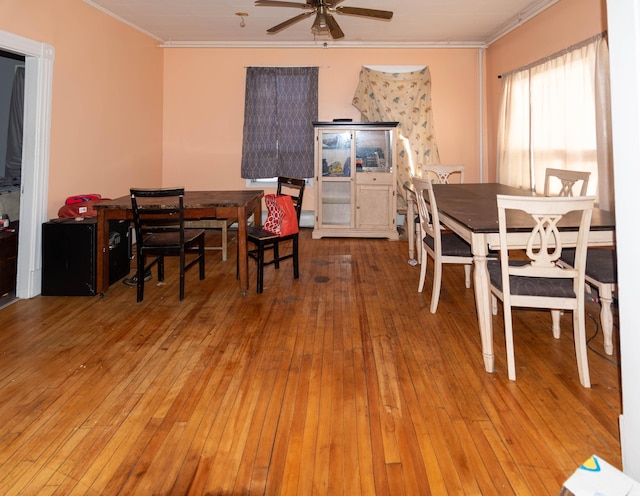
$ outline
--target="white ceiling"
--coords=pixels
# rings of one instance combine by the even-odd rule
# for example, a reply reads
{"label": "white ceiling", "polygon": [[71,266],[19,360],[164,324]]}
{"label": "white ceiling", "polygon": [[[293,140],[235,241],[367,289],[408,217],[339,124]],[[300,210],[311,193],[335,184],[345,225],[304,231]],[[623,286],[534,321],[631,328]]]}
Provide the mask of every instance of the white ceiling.
{"label": "white ceiling", "polygon": [[[313,16],[295,24],[276,34],[266,34],[267,29],[306,11],[297,8],[254,6],[254,0],[83,0],[88,4],[152,36],[165,45],[196,45],[315,44],[327,42],[331,44],[384,45],[486,45],[559,0],[344,0],[341,5],[394,11],[394,17],[389,21],[335,14],[336,20],[346,35],[342,40],[333,41],[328,37],[314,37],[310,32]],[[246,12],[245,27],[240,26],[241,17],[236,12]],[[306,0],[288,0],[302,3]]]}

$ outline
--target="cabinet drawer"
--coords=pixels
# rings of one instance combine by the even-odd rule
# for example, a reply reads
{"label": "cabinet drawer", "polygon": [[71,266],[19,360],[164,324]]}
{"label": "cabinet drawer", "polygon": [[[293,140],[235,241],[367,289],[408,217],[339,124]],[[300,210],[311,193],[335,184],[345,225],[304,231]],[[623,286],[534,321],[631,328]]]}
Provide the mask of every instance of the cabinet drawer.
{"label": "cabinet drawer", "polygon": [[393,174],[389,173],[372,173],[362,172],[356,174],[356,184],[370,184],[391,185],[393,181]]}

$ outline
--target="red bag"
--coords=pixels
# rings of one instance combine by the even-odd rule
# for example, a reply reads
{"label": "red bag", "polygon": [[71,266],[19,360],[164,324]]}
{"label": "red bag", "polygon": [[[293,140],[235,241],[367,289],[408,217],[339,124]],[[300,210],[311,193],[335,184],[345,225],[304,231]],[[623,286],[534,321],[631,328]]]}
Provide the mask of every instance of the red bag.
{"label": "red bag", "polygon": [[92,207],[97,203],[103,202],[109,200],[108,198],[101,198],[99,199],[86,201],[62,205],[58,212],[58,217],[63,218],[88,218],[97,217],[97,211]]}
{"label": "red bag", "polygon": [[265,202],[268,211],[266,220],[262,228],[265,231],[275,234],[280,235],[282,218],[284,217],[284,212],[280,209],[276,199],[276,195],[272,194],[267,194],[265,197]]}
{"label": "red bag", "polygon": [[265,197],[265,203],[268,209],[267,218],[262,230],[281,236],[285,236],[297,233],[299,229],[298,224],[296,211],[291,198],[289,195],[283,195],[267,194]]}
{"label": "red bag", "polygon": [[280,235],[285,236],[298,233],[299,229],[297,215],[291,196],[287,195],[276,196],[276,200],[280,208],[284,213],[281,223],[281,230]]}
{"label": "red bag", "polygon": [[83,195],[75,195],[67,198],[64,205],[70,205],[83,202],[97,200],[101,199],[101,194],[85,194]]}

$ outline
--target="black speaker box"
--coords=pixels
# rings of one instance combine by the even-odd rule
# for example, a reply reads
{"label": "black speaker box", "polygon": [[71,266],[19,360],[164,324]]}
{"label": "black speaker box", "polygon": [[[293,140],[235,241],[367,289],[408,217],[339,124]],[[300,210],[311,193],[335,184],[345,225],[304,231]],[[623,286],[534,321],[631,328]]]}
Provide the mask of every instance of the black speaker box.
{"label": "black speaker box", "polygon": [[[97,223],[95,218],[78,220],[64,218],[52,220],[43,224],[42,233],[42,284],[41,293],[45,296],[90,296],[96,294]],[[119,280],[130,272],[131,239],[129,221],[109,221],[109,285]]]}

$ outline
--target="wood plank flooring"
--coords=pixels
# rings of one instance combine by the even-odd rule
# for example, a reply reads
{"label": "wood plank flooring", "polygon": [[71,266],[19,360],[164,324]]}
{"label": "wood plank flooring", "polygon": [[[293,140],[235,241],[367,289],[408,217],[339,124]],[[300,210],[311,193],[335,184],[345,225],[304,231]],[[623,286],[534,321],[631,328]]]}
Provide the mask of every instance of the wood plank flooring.
{"label": "wood plank flooring", "polygon": [[[407,264],[407,242],[363,239],[311,239],[310,230],[302,230],[300,279],[294,282],[289,260],[278,270],[266,268],[264,294],[255,294],[255,266],[251,266],[250,294],[242,298],[235,277],[235,256],[223,263],[219,252],[208,252],[206,281],[198,281],[196,270],[187,273],[185,301],[179,303],[176,271],[170,261],[166,284],[147,283],[144,302],[135,303],[135,289],[116,282],[104,297],[40,297],[16,302],[0,311],[0,494],[53,495],[403,495],[557,495],[564,480],[593,453],[621,467],[618,420],[621,409],[617,357],[604,356],[601,332],[590,343],[589,359],[593,388],[585,389],[579,384],[573,347],[570,312],[562,317],[562,339],[552,339],[549,311],[514,311],[517,382],[507,380],[501,307],[494,318],[495,374],[484,372],[472,289],[465,289],[462,267],[446,266],[438,314],[429,314],[431,269],[423,295],[417,292],[419,268]],[[589,303],[588,335],[599,330],[598,305]]]}

